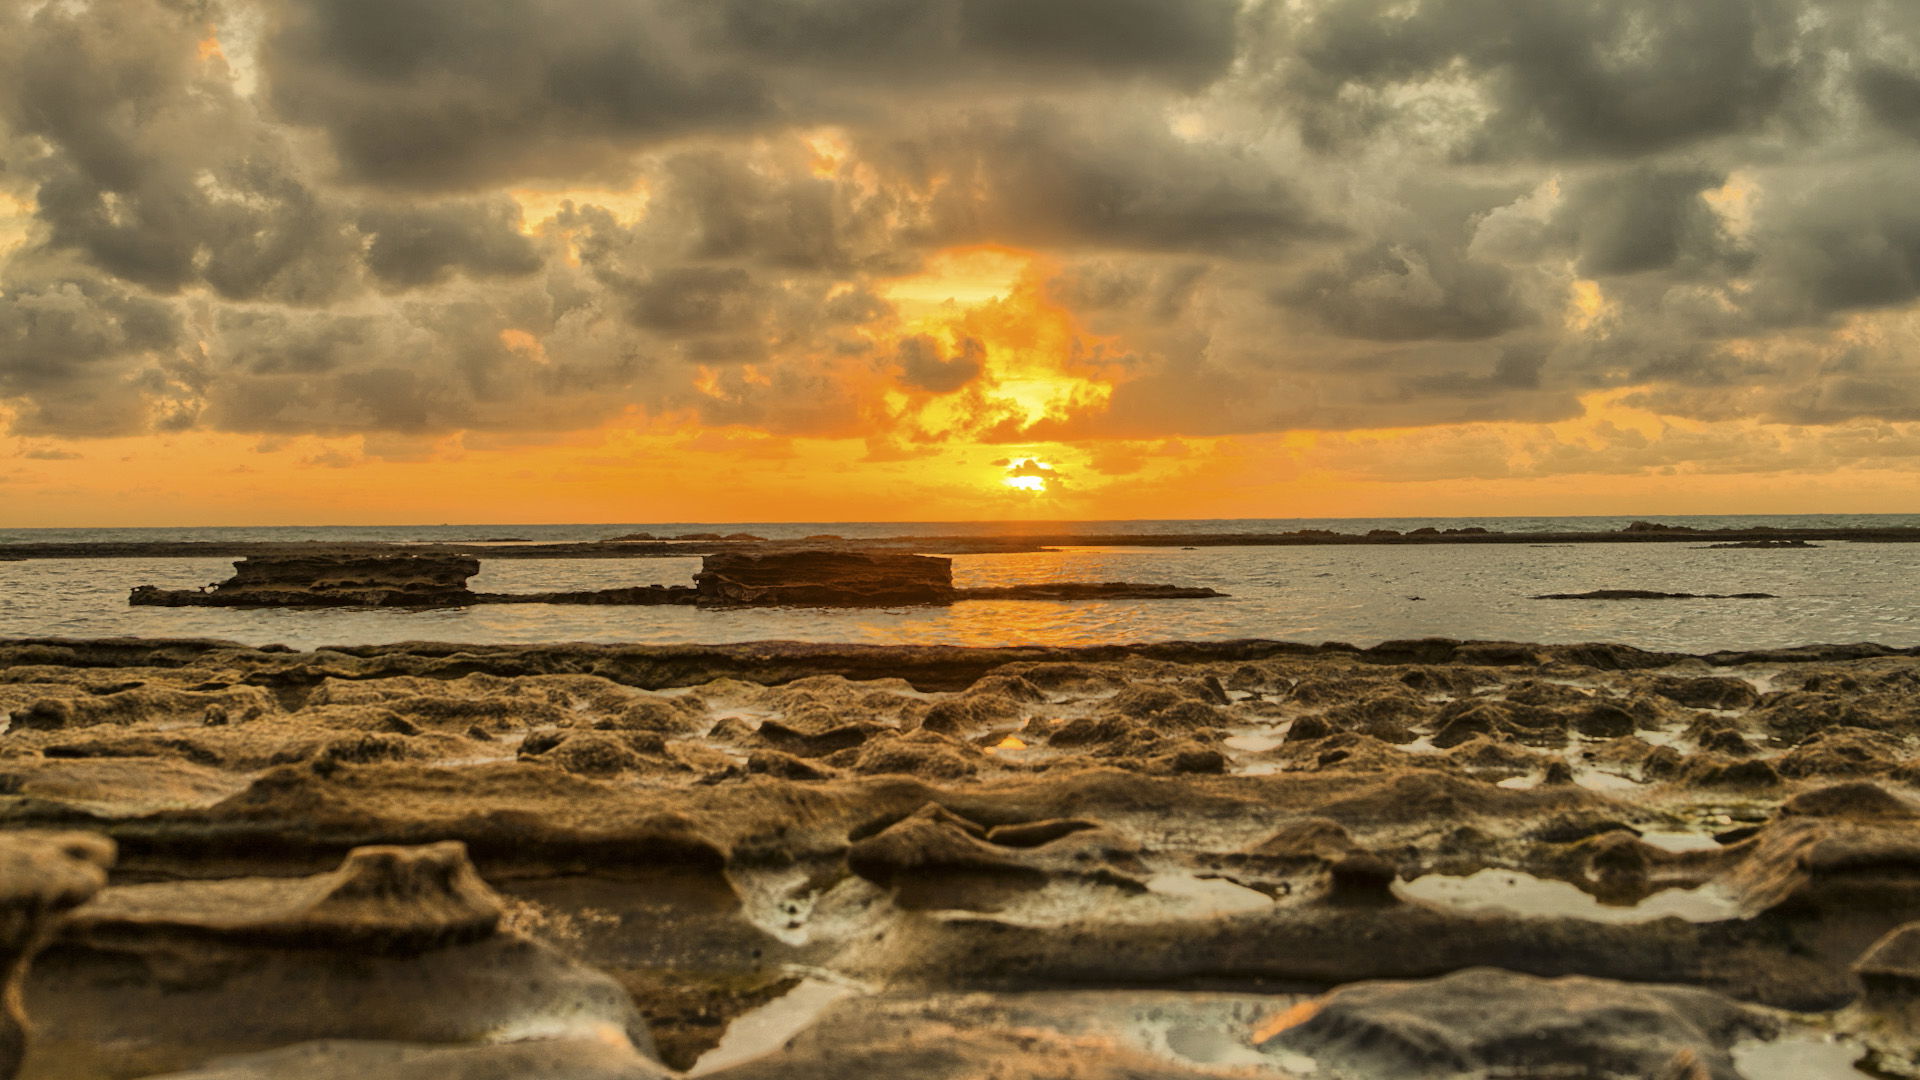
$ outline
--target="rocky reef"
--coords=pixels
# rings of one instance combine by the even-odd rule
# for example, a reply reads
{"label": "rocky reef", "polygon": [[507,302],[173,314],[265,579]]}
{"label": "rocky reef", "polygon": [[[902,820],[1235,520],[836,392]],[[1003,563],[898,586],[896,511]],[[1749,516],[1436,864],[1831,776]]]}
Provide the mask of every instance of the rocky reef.
{"label": "rocky reef", "polygon": [[727,553],[707,556],[695,581],[701,600],[721,604],[881,606],[946,603],[953,599],[951,559],[898,553],[815,549],[785,552]]}
{"label": "rocky reef", "polygon": [[746,645],[715,647],[394,645],[297,652],[214,641],[0,640],[0,879],[23,1026],[11,1027],[19,1075],[34,1080],[560,1077],[902,1078],[1405,1078],[1573,1077],[1737,1080],[1912,1076],[1920,1064],[1920,651],[1861,645],[1687,655],[1615,646],[1407,640],[1365,649],[1255,641],[1077,649]]}
{"label": "rocky reef", "polygon": [[266,556],[244,558],[234,563],[235,576],[202,590],[165,590],[143,585],[132,589],[130,604],[150,606],[267,607],[363,606],[433,607],[457,606],[476,602],[477,598],[467,587],[467,580],[480,571],[479,560],[468,556],[387,554],[364,555],[332,555]]}
{"label": "rocky reef", "polygon": [[953,587],[950,558],[821,547],[707,555],[692,587],[648,586],[517,594],[472,592],[466,582],[481,569],[478,560],[467,556],[421,554],[254,556],[235,562],[235,577],[201,590],[163,590],[147,584],[133,588],[128,601],[133,606],[276,607],[364,606],[434,608],[516,603],[641,606],[651,605],[884,607],[951,603],[962,600],[1196,599],[1224,596],[1213,589],[1134,583],[1051,582],[971,589]]}

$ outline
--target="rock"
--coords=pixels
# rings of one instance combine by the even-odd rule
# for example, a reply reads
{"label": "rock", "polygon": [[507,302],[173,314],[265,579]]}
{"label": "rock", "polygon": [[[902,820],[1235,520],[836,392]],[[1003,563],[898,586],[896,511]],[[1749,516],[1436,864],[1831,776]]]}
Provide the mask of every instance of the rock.
{"label": "rock", "polygon": [[461,844],[356,848],[335,871],[306,878],[240,878],[115,886],[74,911],[30,983],[27,999],[49,1034],[30,1051],[28,1075],[58,1062],[62,1075],[125,1076],[198,1066],[221,1054],[252,1052],[320,1039],[442,1043],[488,1043],[506,1031],[537,1031],[549,1038],[592,1038],[631,1054],[652,1055],[651,1037],[625,991],[613,980],[501,927],[503,904],[474,871]]}
{"label": "rock", "polygon": [[895,891],[901,905],[914,908],[959,908],[994,909],[1011,896],[1043,887],[1054,878],[1088,878],[1133,889],[1143,887],[1120,867],[1131,860],[1131,845],[1093,822],[1036,822],[1020,828],[989,831],[932,803],[872,836],[855,842],[847,852],[847,868],[861,877]]}
{"label": "rock", "polygon": [[718,604],[832,606],[883,606],[950,603],[954,596],[950,559],[897,553],[815,549],[759,553],[733,552],[706,556],[695,582],[702,602]]}
{"label": "rock", "polygon": [[1771,1031],[1771,1025],[1715,993],[1683,987],[1637,985],[1583,977],[1547,979],[1482,967],[1426,981],[1365,983],[1344,987],[1282,1013],[1255,1030],[1255,1040],[1308,1054],[1325,1065],[1370,1076],[1440,1078],[1496,1076],[1669,1077],[1675,1061],[1698,1063],[1692,1074],[1703,1080],[1741,1080],[1728,1049],[1741,1036]]}
{"label": "rock", "polygon": [[1727,710],[1749,708],[1759,700],[1760,695],[1751,683],[1743,679],[1720,677],[1657,677],[1649,677],[1641,684],[1650,692],[1690,708]]}
{"label": "rock", "polygon": [[1865,1005],[1871,1010],[1892,1016],[1904,1022],[1908,1028],[1920,1027],[1920,922],[1912,922],[1893,929],[1867,949],[1852,968],[1865,990]]}
{"label": "rock", "polygon": [[235,562],[235,576],[205,590],[163,590],[150,586],[135,587],[129,599],[132,605],[270,607],[356,606],[441,607],[471,604],[475,598],[466,581],[480,570],[480,562],[473,557],[453,555],[255,555]]}
{"label": "rock", "polygon": [[86,833],[0,833],[0,1080],[12,1080],[25,1057],[27,1028],[21,1005],[21,984],[31,960],[47,939],[53,920],[88,899],[106,884],[106,870],[114,858],[113,845],[103,838]]}

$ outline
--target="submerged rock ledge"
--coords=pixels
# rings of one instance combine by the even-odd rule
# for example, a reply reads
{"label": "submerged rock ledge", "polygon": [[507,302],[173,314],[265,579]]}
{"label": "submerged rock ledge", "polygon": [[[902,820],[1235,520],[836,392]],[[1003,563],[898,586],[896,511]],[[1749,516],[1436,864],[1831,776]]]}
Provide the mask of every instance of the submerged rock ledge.
{"label": "submerged rock ledge", "polygon": [[1373,1078],[1578,1075],[1742,1078],[1743,1054],[1805,1046],[1897,1076],[1917,1062],[1920,991],[1920,651],[1861,644],[1689,655],[1611,646],[1412,639],[1363,648],[1264,641],[1000,649],[813,645],[655,646],[398,644],[297,651],[202,640],[0,639],[0,899],[23,932],[8,946],[25,1018],[13,1035],[27,1080],[665,1077],[727,1043],[702,1074],[739,1080],[847,1077],[1292,1077]]}
{"label": "submerged rock ledge", "polygon": [[466,581],[480,570],[479,560],[464,556],[427,554],[255,556],[237,561],[233,578],[200,590],[166,590],[143,584],[130,591],[129,605],[173,607],[358,607],[436,608],[521,603],[627,606],[671,605],[884,607],[949,604],[967,600],[1201,599],[1225,596],[1210,588],[1130,583],[1047,582],[971,589],[954,588],[950,559],[892,552],[805,549],[709,555],[691,587],[647,586],[524,594],[474,593]]}

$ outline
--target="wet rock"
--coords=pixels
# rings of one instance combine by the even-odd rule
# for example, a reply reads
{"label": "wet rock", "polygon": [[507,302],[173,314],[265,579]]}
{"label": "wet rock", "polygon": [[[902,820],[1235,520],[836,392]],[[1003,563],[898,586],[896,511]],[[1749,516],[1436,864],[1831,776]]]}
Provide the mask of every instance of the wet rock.
{"label": "wet rock", "polygon": [[1690,708],[1727,710],[1749,708],[1759,700],[1760,694],[1747,680],[1724,677],[1668,677],[1647,678],[1642,684],[1648,691]]}
{"label": "wet rock", "polygon": [[204,722],[209,709],[218,709],[230,718],[251,719],[275,710],[271,696],[256,687],[237,687],[211,692],[144,686],[100,695],[64,698],[42,698],[12,712],[11,728],[16,731],[51,730],[99,726]]}
{"label": "wet rock", "polygon": [[1750,714],[1753,721],[1784,745],[1794,745],[1815,734],[1842,727],[1876,730],[1896,730],[1910,724],[1910,706],[1895,714],[1872,708],[1856,697],[1830,693],[1794,691],[1766,695]]}
{"label": "wet rock", "polygon": [[826,780],[838,775],[838,770],[785,753],[769,750],[756,750],[749,756],[747,767],[749,773],[776,777],[789,780],[808,781]]}
{"label": "wet rock", "polygon": [[1154,755],[1147,762],[1148,771],[1166,774],[1217,774],[1225,772],[1228,764],[1227,758],[1219,750],[1184,739],[1165,751]]}
{"label": "wet rock", "polygon": [[844,752],[852,755],[850,760],[835,759],[835,763],[861,774],[904,774],[930,779],[955,779],[973,775],[978,769],[981,755],[971,747],[931,732],[918,732],[911,735],[878,739],[854,751]]}
{"label": "wet rock", "polygon": [[1373,907],[1394,905],[1400,902],[1392,890],[1398,872],[1390,862],[1370,853],[1356,852],[1339,857],[1330,865],[1327,890],[1321,899],[1322,903],[1350,907]]}
{"label": "wet rock", "polygon": [[969,691],[968,695],[935,702],[921,718],[920,727],[926,730],[952,735],[1017,718],[1022,710],[1015,702],[997,693]]}
{"label": "wet rock", "polygon": [[592,1038],[639,1055],[652,1053],[646,1026],[617,982],[500,927],[502,903],[477,876],[458,843],[357,849],[335,871],[309,878],[247,878],[121,886],[105,890],[74,913],[27,988],[30,1008],[45,1016],[49,1037],[33,1047],[28,1073],[58,1065],[65,1075],[131,1076],[195,1067],[216,1057],[323,1039],[460,1044],[493,1041],[504,1031],[540,1031],[552,1038]]}
{"label": "wet rock", "polygon": [[1751,759],[1741,760],[1728,758],[1712,753],[1700,753],[1687,758],[1675,779],[1680,783],[1697,788],[1722,788],[1740,790],[1766,790],[1779,786],[1782,781],[1776,769],[1768,761]]}
{"label": "wet rock", "polygon": [[1303,743],[1328,738],[1343,730],[1329,721],[1325,716],[1309,715],[1295,720],[1288,728],[1286,740],[1291,743]]}
{"label": "wet rock", "polygon": [[320,554],[255,556],[236,561],[234,577],[213,586],[211,590],[164,590],[149,586],[136,587],[129,598],[133,605],[267,607],[360,606],[441,607],[469,604],[475,599],[466,582],[481,569],[478,559],[456,555],[364,555]]}
{"label": "wet rock", "polygon": [[1345,987],[1281,1015],[1255,1033],[1262,1041],[1305,1053],[1332,1066],[1370,1075],[1438,1078],[1501,1075],[1667,1077],[1675,1061],[1698,1063],[1693,1074],[1705,1080],[1742,1080],[1728,1051],[1740,1036],[1768,1031],[1771,1026],[1716,994],[1683,987],[1640,986],[1580,977],[1544,979],[1491,969],[1476,969],[1422,982],[1369,983]]}
{"label": "wet rock", "polygon": [[1890,931],[1866,950],[1852,969],[1865,990],[1864,1006],[1869,1010],[1900,1022],[1910,1031],[1920,1027],[1920,922],[1906,924]]}
{"label": "wet rock", "polygon": [[767,720],[754,733],[755,740],[771,748],[801,757],[822,757],[862,746],[877,735],[890,733],[890,729],[872,723],[851,723],[828,727],[818,727],[811,731],[800,730],[779,721]]}
{"label": "wet rock", "polygon": [[1879,775],[1889,772],[1906,756],[1904,741],[1896,736],[1856,729],[1839,729],[1816,734],[1779,757],[1775,764],[1783,776],[1796,778]]}
{"label": "wet rock", "polygon": [[847,606],[881,606],[949,603],[953,598],[951,559],[884,552],[815,549],[777,552],[731,552],[706,556],[695,580],[702,601],[710,603],[762,605]]}
{"label": "wet rock", "polygon": [[1138,889],[1138,882],[1119,868],[1118,861],[1127,859],[1130,846],[1096,825],[1064,829],[1048,822],[1026,834],[1014,834],[1023,844],[997,843],[986,829],[932,804],[880,832],[853,844],[847,854],[847,866],[856,874],[879,885],[894,889],[903,905],[911,907],[967,907],[991,910],[1014,894],[1040,888],[1056,877],[1088,878]]}
{"label": "wet rock", "polygon": [[1354,839],[1344,825],[1327,818],[1309,817],[1287,822],[1266,839],[1247,849],[1247,854],[1285,860],[1334,861],[1344,856],[1356,847]]}
{"label": "wet rock", "polygon": [[1600,701],[1583,706],[1573,715],[1572,726],[1583,735],[1598,738],[1613,738],[1632,734],[1640,724],[1633,713],[1612,702]]}
{"label": "wet rock", "polygon": [[594,726],[613,730],[642,731],[677,734],[686,734],[700,731],[708,727],[705,711],[698,703],[684,698],[648,698],[634,701],[624,706],[617,715],[600,722]]}
{"label": "wet rock", "polygon": [[21,1005],[21,986],[27,968],[61,914],[85,901],[106,884],[106,870],[113,860],[113,846],[103,838],[85,833],[0,833],[0,1078],[14,1078],[26,1052],[27,1028]]}
{"label": "wet rock", "polygon": [[1799,792],[1781,805],[1781,814],[1793,816],[1828,818],[1911,819],[1920,817],[1920,808],[1874,784],[1865,782],[1850,782]]}
{"label": "wet rock", "polygon": [[622,732],[576,731],[531,736],[522,744],[518,756],[523,760],[539,761],[578,775],[608,777],[628,772],[665,772],[684,771],[687,766],[673,757],[660,736],[651,732]]}
{"label": "wet rock", "polygon": [[504,910],[499,899],[474,871],[463,844],[452,842],[416,847],[364,847],[353,850],[335,871],[306,879],[240,878],[219,881],[116,886],[98,896],[73,916],[68,937],[98,943],[166,933],[231,943],[347,947],[383,955],[408,955],[484,939],[496,933]]}

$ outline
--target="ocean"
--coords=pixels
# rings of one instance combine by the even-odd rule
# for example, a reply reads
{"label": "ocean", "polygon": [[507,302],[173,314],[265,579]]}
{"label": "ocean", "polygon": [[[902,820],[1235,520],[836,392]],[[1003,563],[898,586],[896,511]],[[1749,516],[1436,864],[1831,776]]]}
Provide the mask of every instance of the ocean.
{"label": "ocean", "polygon": [[[1604,641],[1688,651],[1861,641],[1920,646],[1920,544],[1834,542],[1806,550],[1708,550],[1703,543],[1147,548],[1075,547],[1052,552],[954,556],[955,584],[966,587],[1052,580],[1129,581],[1215,587],[1228,598],[1190,601],[964,602],[946,608],[725,610],[514,605],[436,611],[133,608],[125,598],[135,584],[187,589],[229,576],[230,559],[0,560],[0,636],[208,637],[300,648],[407,641],[716,643],[759,640],[980,645],[1093,643],[1260,638],[1366,645],[1389,639],[1428,636],[1549,642]],[[186,540],[578,541],[635,533],[747,532],[770,538],[1085,532],[1089,534],[1215,533],[1480,527],[1515,532],[1617,531],[1634,517],[1537,517],[980,523],[674,523],[125,529],[0,529],[0,556],[11,542]],[[699,560],[678,558],[484,560],[474,589],[511,592],[689,583]],[[1920,526],[1920,515],[1664,516],[1650,519],[1702,528]],[[1532,595],[1612,588],[1698,593],[1773,592],[1768,600],[1545,601]]]}

